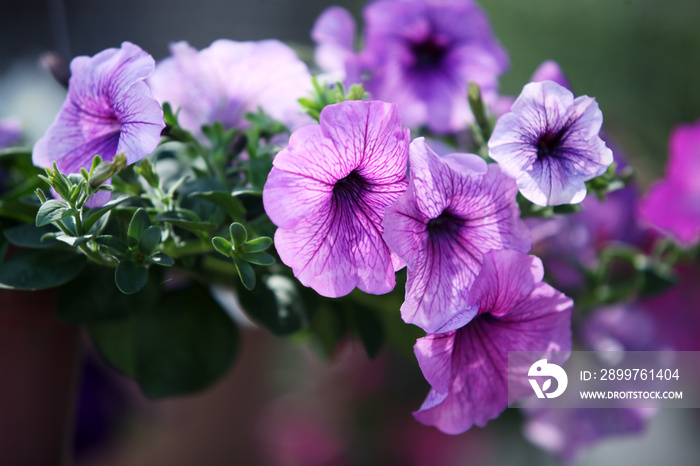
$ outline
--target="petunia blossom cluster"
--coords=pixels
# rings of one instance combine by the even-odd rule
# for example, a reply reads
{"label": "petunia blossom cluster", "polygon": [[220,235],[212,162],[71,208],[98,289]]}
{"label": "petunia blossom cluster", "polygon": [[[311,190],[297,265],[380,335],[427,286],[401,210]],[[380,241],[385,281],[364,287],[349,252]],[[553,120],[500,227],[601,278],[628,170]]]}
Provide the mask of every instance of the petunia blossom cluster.
{"label": "petunia blossom cluster", "polygon": [[429,334],[417,342],[416,351],[422,371],[433,388],[416,418],[447,433],[459,433],[494,418],[509,405],[507,381],[507,351],[569,351],[571,346],[571,300],[542,281],[543,269],[539,259],[525,254],[531,247],[529,231],[520,218],[515,181],[503,173],[497,164],[489,164],[474,154],[450,154],[442,159],[430,149],[422,137],[408,144],[409,132],[401,129],[401,122],[395,105],[378,102],[344,102],[324,108],[318,123],[293,132],[289,146],[278,155],[263,192],[269,218],[279,227],[274,238],[281,260],[290,266],[300,281],[325,296],[339,297],[357,288],[374,294],[386,293],[394,287],[394,271],[406,264],[408,281],[401,313],[405,322],[420,326]]}
{"label": "petunia blossom cluster", "polygon": [[[363,47],[356,51],[356,26],[351,14],[338,6],[325,9],[312,28],[316,63],[327,75],[313,81],[308,67],[290,47],[274,39],[247,43],[222,39],[199,51],[183,41],[171,44],[171,56],[158,62],[132,42],[72,61],[67,97],[53,124],[34,146],[32,160],[37,166],[86,177],[98,154],[104,162],[125,159],[128,166],[139,162],[141,217],[151,241],[122,247],[144,261],[167,236],[174,251],[182,238],[195,238],[183,250],[226,254],[247,289],[268,285],[272,275],[331,307],[329,299],[396,293],[403,304],[388,310],[425,333],[412,348],[430,389],[424,402],[413,414],[417,421],[453,435],[484,426],[514,403],[532,395],[529,385],[509,390],[508,351],[555,353],[561,365],[576,343],[593,350],[610,341],[627,350],[694,348],[698,316],[680,308],[698,275],[691,252],[700,240],[700,123],[678,127],[672,134],[667,174],[638,202],[624,154],[602,134],[603,114],[595,98],[576,95],[556,62],[542,63],[518,97],[498,95],[498,79],[509,67],[508,55],[495,36],[483,10],[472,0],[388,0],[369,3],[364,10]],[[526,408],[525,435],[535,443],[568,460],[603,437],[641,431],[653,412],[621,409],[612,422],[608,413],[590,412],[581,415]],[[182,144],[180,180],[165,188],[146,161],[164,141]],[[105,205],[111,188],[93,192],[86,207]],[[260,231],[274,238],[274,255],[261,252],[272,244],[270,237],[249,239],[247,234]],[[209,203],[198,229],[194,227],[198,202]],[[93,259],[105,244],[83,248]],[[73,204],[64,218],[83,219]],[[363,84],[359,92],[345,92],[345,84]],[[80,246],[94,238],[81,230]],[[669,236],[671,241],[645,228],[649,225]],[[162,231],[149,222],[173,223]],[[218,215],[229,220],[223,226],[214,223]],[[198,183],[207,189],[190,196]],[[183,269],[198,261],[176,262]],[[216,236],[226,229],[231,240]],[[107,246],[122,245],[110,237]],[[675,318],[664,318],[668,306]],[[223,204],[225,212],[209,213]]]}

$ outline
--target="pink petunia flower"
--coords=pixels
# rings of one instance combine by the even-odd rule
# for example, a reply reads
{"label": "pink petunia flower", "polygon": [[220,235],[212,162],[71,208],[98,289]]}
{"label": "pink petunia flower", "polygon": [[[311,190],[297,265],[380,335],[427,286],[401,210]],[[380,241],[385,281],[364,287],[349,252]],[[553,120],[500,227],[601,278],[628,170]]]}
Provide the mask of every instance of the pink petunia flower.
{"label": "pink petunia flower", "polygon": [[[508,378],[508,351],[556,351],[567,352],[571,350],[571,320],[572,300],[542,281],[544,270],[538,258],[510,250],[492,251],[485,256],[481,272],[474,284],[468,303],[477,310],[476,316],[463,327],[446,333],[430,334],[418,340],[414,348],[422,372],[432,387],[424,403],[413,415],[421,423],[434,426],[446,433],[454,434],[462,433],[474,425],[483,426],[490,420],[498,416],[509,404]],[[511,390],[511,398],[530,394],[529,387],[524,387],[521,394],[516,388]]]}
{"label": "pink petunia flower", "polygon": [[671,234],[682,246],[691,246],[700,242],[700,121],[690,125],[681,125],[675,128],[671,135],[670,142],[670,155],[667,164],[667,172],[666,177],[658,182],[651,188],[642,202],[639,210],[641,218],[661,230]]}
{"label": "pink petunia flower", "polygon": [[305,285],[328,297],[339,297],[347,294],[356,287],[368,293],[379,294],[390,292],[395,286],[395,271],[402,266],[396,255],[391,252],[382,238],[382,218],[386,207],[394,203],[407,187],[406,169],[410,131],[402,128],[396,105],[379,102],[349,101],[327,107],[321,112],[319,124],[302,127],[291,135],[289,146],[277,155],[263,192],[263,202],[269,218],[279,227],[275,235],[275,246],[283,262],[292,268],[296,277]]}

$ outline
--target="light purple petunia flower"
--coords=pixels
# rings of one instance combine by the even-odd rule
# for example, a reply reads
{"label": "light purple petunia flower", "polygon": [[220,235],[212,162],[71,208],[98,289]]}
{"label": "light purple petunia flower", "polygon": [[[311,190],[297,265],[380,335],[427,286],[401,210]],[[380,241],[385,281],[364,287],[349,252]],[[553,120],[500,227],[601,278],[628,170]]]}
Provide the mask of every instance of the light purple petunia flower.
{"label": "light purple petunia flower", "polygon": [[[446,433],[454,434],[462,433],[474,425],[483,426],[490,420],[498,416],[509,404],[508,380],[508,351],[555,351],[568,352],[571,348],[571,318],[572,300],[542,281],[544,270],[538,258],[510,250],[503,250],[486,253],[480,274],[474,283],[468,304],[478,309],[477,315],[463,327],[446,333],[430,334],[418,340],[414,349],[421,370],[432,387],[424,403],[414,416],[421,423],[434,426]],[[531,394],[529,387],[511,386],[510,403]]]}
{"label": "light purple petunia flower", "polygon": [[[410,0],[406,1],[382,1],[370,3],[364,10],[365,27],[364,36],[365,49],[358,53],[354,52],[349,34],[355,28],[351,16],[337,8],[324,12],[317,23],[313,37],[319,45],[316,56],[320,58],[319,65],[330,71],[339,71],[338,66],[344,66],[348,84],[361,81],[374,98],[398,104],[404,124],[410,127],[427,126],[435,132],[444,133],[464,129],[473,118],[467,104],[466,94],[469,81],[480,84],[485,100],[490,102],[496,98],[498,78],[509,66],[507,54],[494,36],[485,13],[478,5],[470,0]],[[336,52],[336,60],[328,60],[328,51]],[[343,25],[333,32],[332,24]]]}
{"label": "light purple petunia flower", "polygon": [[267,40],[256,42],[239,42],[221,39],[214,42],[207,48],[198,51],[185,42],[179,42],[171,45],[172,56],[159,63],[149,82],[157,99],[161,102],[169,102],[175,111],[179,111],[179,121],[182,126],[196,134],[201,134],[201,126],[218,121],[228,128],[249,126],[244,114],[257,111],[259,106],[269,115],[294,129],[311,121],[307,116],[300,114],[297,99],[306,95],[311,85],[311,77],[306,66],[288,46],[276,40]]}
{"label": "light purple petunia flower", "polygon": [[410,145],[410,183],[407,192],[398,199],[397,203],[387,209],[384,220],[384,237],[389,247],[409,266],[405,301],[400,309],[405,322],[417,325],[430,333],[451,330],[465,324],[463,320],[450,320],[457,315],[462,319],[472,317],[460,312],[465,309],[471,286],[479,272],[483,255],[490,250],[507,248],[527,252],[531,245],[529,232],[519,217],[520,212],[515,199],[517,189],[513,180],[503,174],[497,164],[487,164],[484,160],[473,154],[452,154],[441,159],[426,145],[424,138],[417,138]]}
{"label": "light purple petunia flower", "polygon": [[279,227],[275,235],[275,246],[283,262],[292,268],[296,277],[305,285],[328,297],[339,297],[347,294],[356,287],[368,293],[379,294],[391,291],[395,285],[395,271],[403,265],[382,240],[382,218],[386,207],[394,202],[406,190],[409,131],[403,129],[396,105],[380,102],[349,101],[325,107],[320,116],[320,124],[302,127],[292,134],[288,147],[277,155],[263,192],[263,202],[269,218]]}
{"label": "light purple petunia flower", "polygon": [[569,90],[551,81],[546,81],[527,84],[513,106],[512,111],[499,118],[488,144],[490,156],[497,161],[506,173],[515,178],[521,194],[534,203],[540,205],[574,204],[581,202],[586,196],[585,182],[603,174],[613,162],[612,152],[599,136],[603,118],[595,99],[585,96],[575,98]]}
{"label": "light purple petunia flower", "polygon": [[[80,56],[72,60],[68,95],[58,115],[46,133],[35,145],[33,151],[33,163],[40,167],[50,167],[54,161],[63,173],[77,173],[82,168],[89,168],[95,155],[100,155],[104,161],[111,161],[115,155],[125,153],[129,165],[151,154],[157,147],[164,124],[161,106],[153,97],[145,79],[153,72],[155,64],[153,58],[139,47],[129,42],[124,42],[119,49],[109,48],[92,57]],[[99,205],[109,199],[109,193],[101,192],[91,198],[91,205]]]}
{"label": "light purple petunia flower", "polygon": [[655,184],[643,200],[640,207],[640,214],[641,218],[656,227],[671,234],[680,244],[687,247],[696,244],[700,241],[700,121],[693,124],[677,126],[672,132],[670,140],[670,155],[667,164],[667,172],[666,177]]}

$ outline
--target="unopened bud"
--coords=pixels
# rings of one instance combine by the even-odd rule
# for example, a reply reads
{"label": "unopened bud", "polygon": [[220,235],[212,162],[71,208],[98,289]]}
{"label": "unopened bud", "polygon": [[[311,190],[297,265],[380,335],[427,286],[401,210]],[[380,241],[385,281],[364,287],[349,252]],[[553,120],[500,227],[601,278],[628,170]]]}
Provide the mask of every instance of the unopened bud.
{"label": "unopened bud", "polygon": [[111,162],[104,162],[100,164],[93,170],[89,180],[90,188],[96,189],[108,180],[114,175],[126,167],[127,163],[126,157],[123,153],[115,156]]}

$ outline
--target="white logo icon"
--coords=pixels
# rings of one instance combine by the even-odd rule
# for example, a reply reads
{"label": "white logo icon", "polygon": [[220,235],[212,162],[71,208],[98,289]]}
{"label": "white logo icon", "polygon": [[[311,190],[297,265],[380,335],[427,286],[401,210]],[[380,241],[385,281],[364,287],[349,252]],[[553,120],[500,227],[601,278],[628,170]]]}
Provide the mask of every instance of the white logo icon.
{"label": "white logo icon", "polygon": [[[561,395],[566,389],[568,382],[568,378],[566,372],[558,365],[551,363],[547,363],[547,359],[543,359],[534,363],[530,368],[528,372],[528,376],[544,376],[549,377],[540,388],[537,380],[531,378],[529,381],[538,398],[555,398]],[[547,392],[551,386],[552,378],[556,379],[557,383],[556,391],[551,392]]]}

